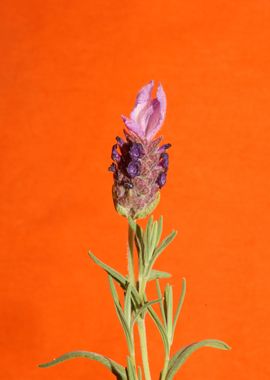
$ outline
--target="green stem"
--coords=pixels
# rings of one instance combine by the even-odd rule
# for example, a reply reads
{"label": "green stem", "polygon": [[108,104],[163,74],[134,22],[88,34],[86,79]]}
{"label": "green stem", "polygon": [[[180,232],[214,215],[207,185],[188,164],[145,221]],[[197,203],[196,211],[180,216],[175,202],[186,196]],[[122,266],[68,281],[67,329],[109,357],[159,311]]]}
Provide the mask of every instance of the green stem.
{"label": "green stem", "polygon": [[137,369],[136,364],[136,360],[135,351],[133,350],[134,351],[130,353],[130,357],[133,365],[136,376],[136,380],[138,380]]}
{"label": "green stem", "polygon": [[139,317],[138,322],[138,329],[139,333],[140,343],[142,358],[143,365],[145,377],[145,380],[151,380],[151,376],[150,372],[148,356],[147,343],[146,332],[145,321],[144,317]]}
{"label": "green stem", "polygon": [[142,301],[145,297],[146,281],[146,280],[143,274],[142,276],[141,276],[141,281],[139,283],[139,296],[140,294]]}
{"label": "green stem", "polygon": [[159,380],[165,380],[166,378],[167,373],[168,369],[169,359],[169,355],[166,355],[163,369],[161,375],[161,379]]}
{"label": "green stem", "polygon": [[[134,233],[129,223],[128,228],[128,275],[130,283],[134,286],[135,286],[135,281],[134,260]],[[138,379],[137,374],[136,362],[136,358],[134,342],[134,332],[132,327],[130,331],[132,339],[132,350],[129,352],[132,363],[133,364],[136,375],[136,380]]]}
{"label": "green stem", "polygon": [[128,227],[128,273],[130,281],[133,286],[135,286],[135,282],[134,263],[134,256],[133,252],[134,244],[134,233],[130,225]]}

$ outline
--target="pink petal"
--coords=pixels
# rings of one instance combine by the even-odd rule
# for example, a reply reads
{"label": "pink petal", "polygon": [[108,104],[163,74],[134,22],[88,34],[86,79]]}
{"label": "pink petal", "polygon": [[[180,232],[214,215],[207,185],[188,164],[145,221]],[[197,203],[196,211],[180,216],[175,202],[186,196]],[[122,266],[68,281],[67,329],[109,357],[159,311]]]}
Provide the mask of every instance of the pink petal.
{"label": "pink petal", "polygon": [[137,135],[142,138],[144,138],[144,133],[139,125],[138,125],[136,121],[128,118],[123,115],[121,115],[122,119],[124,122],[126,126],[129,130],[133,132]]}
{"label": "pink petal", "polygon": [[165,117],[166,111],[166,97],[165,93],[161,84],[158,85],[157,94],[157,98],[152,101],[153,112],[149,119],[145,135],[147,139],[149,142],[160,129],[163,123]]}
{"label": "pink petal", "polygon": [[166,95],[163,88],[161,84],[159,83],[157,91],[157,99],[159,100],[161,109],[162,119],[163,120],[164,120],[166,112]]}
{"label": "pink petal", "polygon": [[145,136],[149,120],[154,111],[154,109],[151,101],[150,104],[144,107],[138,115],[137,119],[137,123],[139,124],[144,135]]}
{"label": "pink petal", "polygon": [[130,115],[130,118],[137,121],[139,115],[141,111],[145,108],[150,105],[151,101],[151,95],[154,84],[153,80],[146,85],[141,88],[137,95],[135,105]]}

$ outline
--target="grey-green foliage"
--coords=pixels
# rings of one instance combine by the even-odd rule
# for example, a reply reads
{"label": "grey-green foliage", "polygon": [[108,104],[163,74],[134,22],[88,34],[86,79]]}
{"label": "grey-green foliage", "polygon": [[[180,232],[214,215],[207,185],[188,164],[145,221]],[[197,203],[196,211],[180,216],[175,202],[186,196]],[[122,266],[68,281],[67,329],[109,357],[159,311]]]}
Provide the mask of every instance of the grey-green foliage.
{"label": "grey-green foliage", "polygon": [[160,300],[159,305],[162,319],[160,319],[157,314],[152,307],[149,310],[150,315],[155,323],[160,333],[163,342],[166,358],[170,354],[170,350],[172,343],[177,321],[181,310],[185,295],[186,287],[186,282],[183,277],[182,284],[182,289],[179,300],[175,315],[173,309],[173,289],[171,285],[167,284],[166,285],[163,295],[162,294],[160,285],[159,280],[156,280],[156,284],[158,296]]}
{"label": "grey-green foliage", "polygon": [[134,346],[133,342],[132,333],[129,322],[126,317],[126,316],[131,313],[126,311],[124,312],[121,306],[115,286],[113,280],[111,276],[109,276],[109,280],[111,292],[113,299],[117,315],[124,331],[126,338],[128,347],[130,352],[133,351],[133,346]]}
{"label": "grey-green foliage", "polygon": [[229,350],[230,346],[226,344],[226,343],[219,340],[212,339],[209,339],[191,344],[181,349],[170,359],[169,364],[166,380],[172,380],[176,374],[177,372],[189,357],[189,356],[200,348],[205,347],[209,347],[218,349],[223,350]]}
{"label": "grey-green foliage", "polygon": [[[170,358],[170,354],[177,323],[183,304],[186,292],[186,280],[182,278],[182,288],[175,313],[173,309],[173,289],[170,284],[166,284],[164,291],[161,290],[160,279],[170,278],[170,273],[158,270],[153,268],[158,258],[165,249],[174,239],[177,231],[173,231],[161,241],[163,222],[162,217],[155,221],[151,215],[145,229],[139,226],[133,219],[129,218],[128,255],[128,275],[124,275],[115,269],[106,264],[96,257],[93,253],[89,252],[91,259],[109,275],[110,288],[115,308],[126,338],[129,354],[126,368],[107,357],[93,352],[82,351],[70,352],[39,366],[44,368],[49,367],[70,359],[82,357],[98,361],[109,369],[118,380],[143,380],[142,372],[140,366],[136,367],[133,330],[139,318],[143,318],[148,313],[156,325],[161,336],[164,347],[165,355],[164,367],[161,372],[161,380],[172,380],[177,372],[192,353],[202,347],[211,347],[226,350],[230,348],[226,343],[216,340],[210,339],[191,344],[179,350]],[[147,282],[156,280],[157,295],[158,299],[148,301],[146,293]],[[138,265],[138,278],[136,281],[134,270],[134,246],[136,246]],[[124,293],[124,301],[122,307],[115,282],[119,285]],[[152,306],[157,303],[160,309],[161,319]]]}
{"label": "grey-green foliage", "polygon": [[107,272],[113,279],[117,281],[120,286],[125,290],[130,286],[133,302],[134,300],[134,305],[139,305],[140,301],[139,295],[137,290],[128,280],[125,276],[121,274],[116,270],[108,265],[104,263],[93,254],[94,253],[89,252],[89,255],[95,263]]}
{"label": "grey-green foliage", "polygon": [[[162,322],[158,317],[151,309],[150,314],[158,328],[164,345],[165,355],[168,359],[177,323],[183,304],[186,292],[186,281],[183,277],[182,282],[182,288],[175,314],[173,311],[173,290],[171,285],[167,284],[165,288],[163,296],[162,295],[161,289],[158,279],[156,282],[158,296],[164,300],[160,302],[160,309],[162,318]],[[191,344],[181,349],[173,356],[169,360],[167,368],[163,369],[161,375],[161,379],[172,380],[184,363],[192,353],[203,347],[210,347],[225,350],[229,350],[230,348],[227,344],[221,341],[212,339],[209,339]],[[162,376],[164,369],[166,377]]]}
{"label": "grey-green foliage", "polygon": [[49,362],[45,363],[39,365],[40,368],[47,368],[58,364],[62,362],[76,358],[84,358],[100,362],[102,364],[110,370],[115,376],[118,380],[127,380],[125,369],[123,366],[117,363],[111,359],[107,357],[93,352],[83,351],[74,351],[65,354]]}
{"label": "grey-green foliage", "polygon": [[154,269],[153,268],[156,261],[161,254],[168,245],[172,242],[176,235],[176,231],[173,231],[160,243],[163,225],[163,218],[161,217],[155,222],[152,216],[148,220],[145,230],[144,230],[131,219],[129,219],[129,224],[135,235],[135,241],[137,249],[138,254],[139,272],[139,284],[140,286],[138,290],[144,293],[147,282],[153,280],[160,278],[167,278],[171,276],[170,273]]}

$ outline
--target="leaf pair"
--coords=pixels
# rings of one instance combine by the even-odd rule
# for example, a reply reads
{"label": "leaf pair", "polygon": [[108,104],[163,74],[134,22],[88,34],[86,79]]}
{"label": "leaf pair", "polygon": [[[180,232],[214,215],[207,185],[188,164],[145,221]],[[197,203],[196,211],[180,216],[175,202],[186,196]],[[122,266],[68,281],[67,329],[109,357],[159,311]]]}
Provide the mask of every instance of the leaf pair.
{"label": "leaf pair", "polygon": [[167,246],[172,242],[176,235],[176,231],[172,231],[159,245],[161,237],[163,226],[163,220],[162,216],[155,222],[152,216],[148,220],[145,231],[130,218],[129,223],[130,228],[133,232],[135,240],[136,247],[138,252],[139,272],[139,293],[141,297],[144,292],[147,282],[150,281],[162,278],[168,278],[172,275],[170,273],[153,269],[153,267],[157,259]]}
{"label": "leaf pair", "polygon": [[158,296],[161,300],[159,304],[162,317],[162,323],[157,314],[152,307],[149,310],[150,314],[156,325],[159,331],[162,338],[166,356],[168,356],[170,352],[170,348],[173,341],[174,331],[175,333],[176,326],[184,300],[186,291],[186,281],[183,277],[182,282],[182,289],[175,315],[175,317],[173,311],[173,291],[171,285],[167,284],[163,296],[161,290],[160,285],[158,279],[156,282]]}
{"label": "leaf pair", "polygon": [[112,278],[109,274],[109,278],[110,288],[114,303],[117,315],[124,331],[124,332],[129,350],[129,352],[134,354],[134,346],[132,330],[131,325],[131,284],[129,284],[126,295],[125,300],[124,312],[121,306],[117,292]]}
{"label": "leaf pair", "polygon": [[[136,312],[137,313],[132,313],[131,291],[133,285],[129,284],[125,295],[124,306],[124,310],[121,306],[117,291],[114,284],[114,281],[111,275],[109,275],[110,288],[114,303],[117,315],[124,331],[129,351],[130,356],[127,360],[127,364],[128,364],[126,369],[128,377],[128,380],[137,380],[137,377],[135,364],[132,358],[135,358],[135,350],[134,345],[133,330],[135,323],[141,315],[142,315],[148,310],[151,305],[155,303],[160,302],[160,299],[147,302],[140,307]],[[138,371],[139,380],[141,379],[141,373],[139,368]]]}
{"label": "leaf pair", "polygon": [[128,282],[128,279],[116,270],[103,262],[99,259],[91,252],[89,252],[89,255],[95,263],[108,273],[113,279],[117,281],[124,290],[128,290],[127,289],[130,284],[130,290],[133,302],[137,306],[141,305],[140,304],[140,299],[139,294],[135,286],[134,286]]}

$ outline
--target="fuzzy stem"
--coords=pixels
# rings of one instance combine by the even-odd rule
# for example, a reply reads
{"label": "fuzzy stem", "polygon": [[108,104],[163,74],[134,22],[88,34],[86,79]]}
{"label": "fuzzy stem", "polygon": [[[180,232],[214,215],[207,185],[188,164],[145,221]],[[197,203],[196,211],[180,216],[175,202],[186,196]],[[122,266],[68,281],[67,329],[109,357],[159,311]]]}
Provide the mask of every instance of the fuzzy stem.
{"label": "fuzzy stem", "polygon": [[[135,281],[134,260],[134,233],[129,223],[128,228],[128,275],[130,282],[134,287],[135,285]],[[136,358],[134,342],[134,332],[132,327],[130,331],[132,338],[132,346],[133,344],[132,351],[130,352],[130,356],[136,375],[136,380],[138,379],[137,374],[136,362]]]}
{"label": "fuzzy stem", "polygon": [[140,342],[141,352],[143,365],[145,377],[145,380],[151,380],[151,376],[150,372],[148,356],[147,344],[146,329],[145,325],[145,321],[144,317],[140,317],[138,320],[138,327]]}
{"label": "fuzzy stem", "polygon": [[160,380],[165,380],[166,378],[167,373],[168,369],[169,359],[169,355],[166,355],[164,363],[164,366],[162,371]]}
{"label": "fuzzy stem", "polygon": [[134,233],[130,225],[128,225],[128,273],[130,281],[133,286],[135,286],[135,282],[134,263],[134,256],[133,252],[134,242]]}

